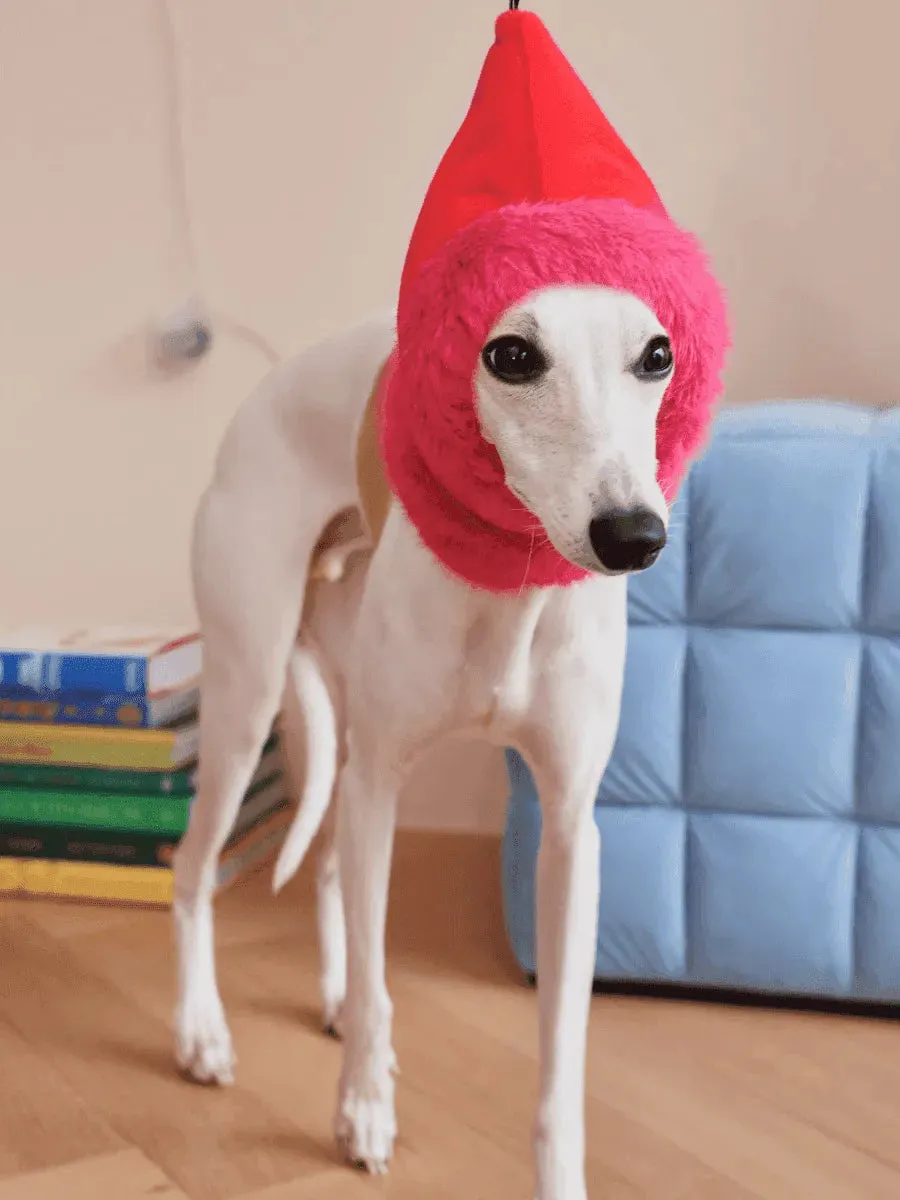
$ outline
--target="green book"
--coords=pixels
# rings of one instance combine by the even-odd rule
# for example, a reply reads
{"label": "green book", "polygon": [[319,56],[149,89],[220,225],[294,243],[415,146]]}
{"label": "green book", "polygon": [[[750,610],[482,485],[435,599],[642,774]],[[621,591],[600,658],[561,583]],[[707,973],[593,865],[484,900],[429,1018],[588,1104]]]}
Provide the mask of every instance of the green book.
{"label": "green book", "polygon": [[[70,789],[49,789],[0,787],[0,824],[87,829],[180,836],[185,831],[193,794],[173,795],[123,793]],[[278,750],[274,747],[261,760],[244,800],[245,805],[281,776],[281,762]]]}
{"label": "green book", "polygon": [[7,789],[32,789],[42,792],[71,789],[83,792],[104,792],[122,794],[177,796],[190,796],[193,792],[195,764],[181,770],[164,772],[93,768],[0,762],[0,787]]}
{"label": "green book", "polygon": [[[64,860],[136,866],[169,867],[183,830],[161,831],[125,831],[40,824],[30,825],[0,822],[0,856],[21,859]],[[229,846],[286,805],[282,780],[274,780],[244,802],[229,840]]]}

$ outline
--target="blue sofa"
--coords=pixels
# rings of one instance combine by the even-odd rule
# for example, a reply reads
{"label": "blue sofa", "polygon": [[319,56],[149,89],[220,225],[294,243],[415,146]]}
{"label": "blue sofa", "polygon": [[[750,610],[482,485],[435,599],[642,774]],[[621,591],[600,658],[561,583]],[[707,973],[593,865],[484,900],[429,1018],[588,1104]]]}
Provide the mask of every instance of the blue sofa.
{"label": "blue sofa", "polygon": [[[693,468],[673,512],[671,541],[655,568],[629,582],[629,651],[618,740],[594,810],[602,838],[602,886],[596,979],[641,984],[672,984],[845,1001],[900,1002],[900,415],[835,404],[792,403],[723,412],[705,457]],[[511,788],[503,851],[504,898],[509,938],[522,969],[534,971],[534,882],[541,817],[533,781],[522,759],[507,754]]]}

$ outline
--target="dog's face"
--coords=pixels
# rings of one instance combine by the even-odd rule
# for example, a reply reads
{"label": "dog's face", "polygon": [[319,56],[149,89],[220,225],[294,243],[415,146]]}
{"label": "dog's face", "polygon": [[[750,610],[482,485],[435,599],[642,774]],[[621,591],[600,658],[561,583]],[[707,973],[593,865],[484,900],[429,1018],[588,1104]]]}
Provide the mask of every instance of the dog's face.
{"label": "dog's face", "polygon": [[567,287],[544,288],[502,316],[484,345],[474,381],[483,436],[495,446],[505,471],[507,486],[538,519],[556,550],[580,567],[609,574],[645,569],[655,561],[665,542],[668,510],[657,481],[656,424],[662,398],[676,368],[668,337],[653,312],[635,296],[602,287]]}

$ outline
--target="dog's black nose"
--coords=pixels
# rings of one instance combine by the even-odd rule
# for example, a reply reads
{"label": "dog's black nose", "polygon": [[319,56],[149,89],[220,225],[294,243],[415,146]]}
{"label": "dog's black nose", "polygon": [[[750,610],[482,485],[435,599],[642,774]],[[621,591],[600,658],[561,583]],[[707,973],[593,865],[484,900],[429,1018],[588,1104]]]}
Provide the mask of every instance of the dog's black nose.
{"label": "dog's black nose", "polygon": [[591,545],[602,566],[610,572],[640,571],[649,567],[655,562],[666,542],[666,528],[660,517],[648,508],[612,510],[596,517],[590,524],[589,537]]}

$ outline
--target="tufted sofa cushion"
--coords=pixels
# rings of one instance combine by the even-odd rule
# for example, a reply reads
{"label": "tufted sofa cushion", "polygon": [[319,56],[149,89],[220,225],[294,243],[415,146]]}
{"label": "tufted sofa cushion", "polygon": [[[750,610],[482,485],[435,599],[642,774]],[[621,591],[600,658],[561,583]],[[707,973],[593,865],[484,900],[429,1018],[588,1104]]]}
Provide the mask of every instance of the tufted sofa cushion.
{"label": "tufted sofa cushion", "polygon": [[[792,403],[722,413],[706,456],[693,468],[673,512],[670,544],[655,567],[629,584],[629,642],[620,732],[594,811],[602,837],[603,887],[595,974],[602,979],[673,983],[846,999],[900,1001],[900,415],[834,404]],[[521,967],[534,970],[534,881],[541,816],[532,778],[520,756],[509,751],[510,798],[503,859],[507,928]]]}

